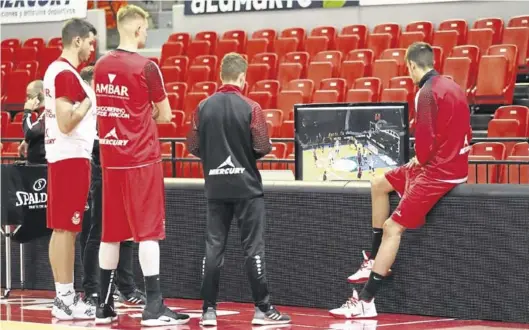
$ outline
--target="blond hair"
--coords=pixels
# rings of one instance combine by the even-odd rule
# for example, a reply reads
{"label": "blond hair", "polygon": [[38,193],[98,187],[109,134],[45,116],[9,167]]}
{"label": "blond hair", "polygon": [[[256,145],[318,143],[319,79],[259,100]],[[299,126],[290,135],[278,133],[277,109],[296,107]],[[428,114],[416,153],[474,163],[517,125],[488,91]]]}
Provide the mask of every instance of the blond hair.
{"label": "blond hair", "polygon": [[142,19],[146,19],[150,16],[149,15],[145,10],[138,6],[134,5],[127,5],[123,7],[121,7],[118,11],[117,16],[117,20],[118,24],[122,23],[127,20],[130,19],[136,19],[138,18]]}
{"label": "blond hair", "polygon": [[232,52],[225,55],[223,59],[222,58],[220,77],[221,75],[221,80],[226,81],[236,81],[239,77],[241,73],[246,73],[248,65],[247,61],[243,58],[240,54]]}

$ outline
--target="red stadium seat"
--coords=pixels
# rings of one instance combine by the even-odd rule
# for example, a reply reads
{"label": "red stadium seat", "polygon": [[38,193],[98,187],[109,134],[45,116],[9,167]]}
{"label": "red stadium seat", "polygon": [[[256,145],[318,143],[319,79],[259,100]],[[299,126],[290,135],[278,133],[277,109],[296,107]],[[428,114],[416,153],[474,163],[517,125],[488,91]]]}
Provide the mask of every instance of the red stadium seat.
{"label": "red stadium seat", "polygon": [[365,63],[361,61],[344,61],[342,64],[341,74],[340,77],[346,80],[347,84],[347,88],[351,88],[354,84],[357,79],[366,76],[366,71],[367,71]]}
{"label": "red stadium seat", "polygon": [[331,78],[333,75],[333,64],[330,62],[311,62],[309,66],[308,71],[307,78],[314,82],[315,86],[319,86],[320,82],[325,79]]}
{"label": "red stadium seat", "polygon": [[277,95],[279,94],[280,86],[279,81],[275,80],[262,80],[257,82],[253,85],[253,86],[251,90],[255,92],[266,92],[270,93],[271,97],[270,102],[270,108],[275,108],[277,103]]}
{"label": "red stadium seat", "polygon": [[482,156],[490,156],[497,160],[503,160],[507,156],[505,146],[503,143],[497,142],[480,142],[472,145],[469,155]]}
{"label": "red stadium seat", "polygon": [[239,49],[241,49],[240,45],[238,40],[234,39],[221,39],[217,44],[215,51],[215,54],[219,60],[220,63],[226,54],[235,52],[235,53],[239,52]]}
{"label": "red stadium seat", "polygon": [[417,31],[411,32],[406,31],[401,34],[397,47],[400,48],[404,48],[406,49],[411,45],[416,42],[424,42],[426,39],[425,34],[422,32]]}
{"label": "red stadium seat", "polygon": [[452,30],[458,32],[458,45],[464,45],[467,41],[467,37],[468,25],[466,21],[464,20],[458,19],[455,19],[451,20],[447,20],[443,21],[439,24],[438,31],[448,31]]}
{"label": "red stadium seat", "polygon": [[511,156],[529,156],[529,143],[525,142],[519,142],[521,143],[516,143],[513,148],[511,154]]}
{"label": "red stadium seat", "polygon": [[22,126],[22,122],[12,122],[7,125],[6,137],[9,138],[19,138],[23,139],[24,135]]}
{"label": "red stadium seat", "polygon": [[188,47],[191,40],[191,37],[189,33],[182,32],[178,32],[176,33],[172,33],[169,37],[167,41],[168,42],[178,42],[182,44],[184,53],[188,52],[187,51],[187,47]]}
{"label": "red stadium seat", "polygon": [[375,59],[379,59],[380,55],[385,49],[392,48],[392,38],[391,34],[387,33],[373,33],[369,35],[367,43],[367,48],[373,51]]}
{"label": "red stadium seat", "polygon": [[290,120],[287,120],[283,122],[281,130],[282,133],[281,134],[283,138],[294,138],[294,121]]}
{"label": "red stadium seat", "polygon": [[515,105],[510,105],[506,106],[503,106],[497,109],[494,114],[494,119],[513,119],[519,121],[521,133],[526,137],[529,137],[529,108],[525,106]]}
{"label": "red stadium seat", "polygon": [[10,77],[9,86],[7,96],[5,103],[10,104],[24,104],[26,97],[26,88],[30,81],[31,82],[30,72],[26,70],[16,70],[11,72]]}
{"label": "red stadium seat", "polygon": [[521,15],[519,16],[511,17],[511,18],[508,23],[508,27],[529,27],[529,15]]}
{"label": "red stadium seat", "polygon": [[19,62],[17,66],[16,65],[16,70],[25,70],[29,72],[30,76],[30,80],[35,80],[37,77],[39,70],[39,63],[36,61],[26,61],[22,62]]}
{"label": "red stadium seat", "polygon": [[268,160],[276,160],[279,158],[273,154],[267,154],[259,160],[257,162],[257,166],[259,170],[279,170],[281,165],[277,162],[267,161]]}
{"label": "red stadium seat", "polygon": [[443,51],[444,57],[450,56],[453,48],[457,46],[458,39],[459,35],[457,31],[453,30],[449,30],[445,31],[436,31],[433,36],[432,46],[441,48]]}
{"label": "red stadium seat", "polygon": [[347,83],[345,79],[337,78],[328,78],[330,79],[325,79],[321,81],[319,88],[319,90],[327,90],[336,91],[338,94],[338,102],[342,102],[344,100]]}
{"label": "red stadium seat", "polygon": [[14,67],[14,66],[13,62],[3,61],[1,63],[1,71],[8,75],[13,71]]}
{"label": "red stadium seat", "polygon": [[439,47],[432,47],[433,54],[434,60],[434,69],[438,71],[438,72],[441,71],[443,64],[444,55],[443,54],[443,50]]}
{"label": "red stadium seat", "polygon": [[[488,130],[487,137],[523,137],[525,132],[522,131],[522,127],[518,120],[512,119],[492,119],[488,125]],[[506,148],[506,154],[509,155],[515,143],[513,142],[505,142],[504,144]]]}
{"label": "red stadium seat", "polygon": [[4,62],[14,62],[15,60],[15,54],[12,48],[1,48],[1,60]]}
{"label": "red stadium seat", "polygon": [[273,129],[270,133],[271,137],[281,137],[281,128],[283,121],[283,113],[281,110],[277,109],[265,109],[267,110],[263,110],[264,115],[267,122],[271,123]]}
{"label": "red stadium seat", "polygon": [[[482,160],[503,160],[507,157],[505,145],[503,143],[493,142],[483,142],[481,143],[477,143],[472,146],[470,153],[470,159],[477,157],[488,157]],[[469,183],[496,183],[499,181],[500,167],[499,165],[486,164],[480,165],[471,164],[469,167]],[[476,180],[476,171],[478,176],[478,180]],[[487,171],[489,172],[487,176]]]}
{"label": "red stadium seat", "polygon": [[177,136],[181,136],[178,133],[178,128],[180,128],[184,126],[185,124],[185,117],[186,117],[184,112],[180,110],[172,110],[172,117],[171,122],[175,123],[175,124],[177,128]]}
{"label": "red stadium seat", "polygon": [[359,24],[355,25],[351,25],[343,27],[340,34],[343,35],[354,35],[358,36],[359,39],[358,44],[358,48],[364,48],[366,45],[369,32],[367,25]]}
{"label": "red stadium seat", "polygon": [[270,72],[270,67],[266,64],[250,64],[248,67],[246,75],[246,80],[249,86],[250,90],[251,90],[254,84],[259,81],[269,79],[271,75]]}
{"label": "red stadium seat", "polygon": [[186,121],[190,120],[191,116],[194,112],[202,100],[206,99],[209,95],[206,93],[201,92],[199,93],[188,93],[185,99],[184,104],[183,110],[186,115]]}
{"label": "red stadium seat", "polygon": [[1,48],[10,48],[14,50],[15,50],[21,46],[20,40],[15,38],[9,38],[1,41]]}
{"label": "red stadium seat", "polygon": [[58,47],[62,49],[63,44],[62,43],[62,38],[60,37],[54,37],[56,38],[51,38],[48,42],[47,46],[50,47]]}
{"label": "red stadium seat", "polygon": [[179,67],[173,66],[162,66],[161,71],[164,82],[171,83],[180,81],[183,77]]}
{"label": "red stadium seat", "polygon": [[339,98],[339,94],[338,91],[334,90],[318,90],[313,94],[312,103],[336,103],[340,102]]}
{"label": "red stadium seat", "polygon": [[518,63],[519,69],[526,70],[529,64],[529,27],[509,27],[504,29],[503,39],[502,43],[516,45],[518,49]]}
{"label": "red stadium seat", "polygon": [[160,138],[168,138],[175,137],[176,135],[176,124],[172,122],[168,123],[158,123],[157,126],[158,130],[158,134]]}
{"label": "red stadium seat", "polygon": [[387,49],[383,51],[380,57],[380,59],[387,60],[396,60],[398,65],[398,73],[399,75],[403,75],[407,74],[407,68],[405,58],[406,53],[407,49],[403,48],[397,48],[395,49]]}
{"label": "red stadium seat", "polygon": [[176,110],[181,109],[180,105],[182,104],[182,100],[179,99],[179,95],[175,93],[167,93],[167,96],[168,100],[171,110]]}
{"label": "red stadium seat", "polygon": [[[428,21],[416,21],[418,22],[413,22],[408,24],[405,29],[406,32],[419,32],[423,33],[424,37],[423,41],[428,42],[426,43],[431,43],[433,35],[434,27],[433,28],[433,23]],[[401,46],[401,48],[407,48],[402,46]],[[402,34],[401,37],[402,39]]]}
{"label": "red stadium seat", "polygon": [[310,55],[306,52],[290,52],[284,56],[280,62],[281,63],[297,63],[301,64],[303,69],[302,74],[304,76],[306,72],[309,62]]}
{"label": "red stadium seat", "polygon": [[369,103],[373,102],[373,94],[371,90],[367,89],[349,89],[347,93],[346,98],[346,102],[355,103]]}
{"label": "red stadium seat", "polygon": [[329,49],[329,40],[327,37],[319,36],[308,36],[305,42],[305,50],[309,55],[311,57],[315,55],[320,52],[325,51]]}
{"label": "red stadium seat", "polygon": [[415,112],[415,102],[414,95],[404,88],[385,88],[382,92],[380,99],[380,103],[389,103],[393,102],[400,103],[408,103],[408,120],[410,124],[410,130],[414,131],[413,130],[414,126]]}
{"label": "red stadium seat", "polygon": [[[507,184],[529,184],[529,165],[509,164],[511,165],[503,165],[501,172],[501,178],[500,182]],[[508,156],[506,160],[508,161],[529,162],[529,156]]]}
{"label": "red stadium seat", "polygon": [[[492,184],[500,182],[500,166],[496,164],[469,164],[468,176],[467,183],[472,184],[484,184],[488,183]],[[489,156],[485,156],[469,155],[469,161],[477,161],[481,162],[498,160],[493,157]]]}
{"label": "red stadium seat", "polygon": [[264,39],[268,40],[268,48],[266,51],[270,52],[274,51],[274,43],[276,39],[276,35],[277,35],[276,31],[272,29],[261,29],[261,30],[254,31],[252,35],[252,39]]}
{"label": "red stadium seat", "polygon": [[477,104],[511,104],[514,90],[514,84],[512,84],[512,79],[508,74],[510,70],[509,60],[505,56],[499,55],[486,55],[481,58],[479,66],[476,87],[474,91],[474,102]]}
{"label": "red stadium seat", "polygon": [[278,81],[280,82],[280,86],[286,86],[291,80],[300,79],[302,74],[303,68],[301,64],[297,63],[282,63],[279,65],[278,74]]}
{"label": "red stadium seat", "polygon": [[278,57],[276,54],[272,53],[260,53],[255,55],[251,63],[252,64],[266,64],[269,66],[270,70],[270,78],[273,79],[277,76],[278,62]]}
{"label": "red stadium seat", "polygon": [[167,66],[174,67],[178,67],[183,78],[187,74],[187,70],[189,65],[189,60],[187,56],[171,56],[167,58],[162,62],[162,67]]}
{"label": "red stadium seat", "polygon": [[[283,38],[294,38],[297,40],[297,44],[298,48],[295,50],[302,50],[304,46],[305,36],[305,31],[303,28],[299,27],[292,27],[294,28],[289,28],[282,30],[278,39]],[[275,49],[278,54],[279,55],[278,51],[277,44]]]}
{"label": "red stadium seat", "polygon": [[399,76],[399,68],[398,64],[396,60],[376,60],[373,65],[373,69],[372,76],[380,78],[382,83],[382,88],[388,88],[390,79],[394,77]]}
{"label": "red stadium seat", "polygon": [[219,59],[217,56],[213,55],[201,55],[203,56],[198,56],[192,61],[191,62],[191,66],[203,66],[208,67],[209,71],[209,75],[208,75],[206,80],[212,80],[210,81],[216,80],[217,76],[217,70]]}
{"label": "red stadium seat", "polygon": [[448,57],[445,61],[444,66],[442,71],[443,75],[451,77],[461,88],[465,90],[467,97],[469,96],[471,91],[475,84],[475,77],[470,76],[473,69],[472,63],[470,59],[466,57]]}
{"label": "red stadium seat", "polygon": [[51,63],[60,57],[62,51],[61,48],[57,47],[53,47],[48,46],[48,47],[42,49],[40,53],[39,54],[39,68],[40,74],[39,72],[38,76],[43,78],[45,71]]}
{"label": "red stadium seat", "polygon": [[373,29],[373,33],[376,34],[389,34],[391,37],[390,45],[385,48],[389,48],[396,47],[401,33],[401,26],[395,23],[383,23],[385,24],[380,24],[376,25]]}
{"label": "red stadium seat", "polygon": [[310,36],[314,36],[325,37],[328,39],[329,45],[328,43],[329,49],[334,49],[335,45],[336,34],[336,28],[332,26],[321,26],[315,28],[311,30]]}
{"label": "red stadium seat", "polygon": [[247,96],[252,100],[256,102],[264,109],[269,109],[271,106],[271,101],[272,97],[271,93],[267,92],[257,92],[253,91],[255,92],[249,92]]}
{"label": "red stadium seat", "polygon": [[338,77],[340,73],[340,68],[342,61],[342,53],[338,51],[322,51],[324,52],[320,52],[311,58],[311,62],[328,62],[332,64],[333,71],[332,72],[332,76],[334,77]]}
{"label": "red stadium seat", "polygon": [[[217,32],[213,31],[200,31],[202,32],[198,32],[195,36],[194,41],[205,41],[209,42],[210,47],[210,51],[213,52],[216,50],[217,43],[218,41],[218,36]],[[200,54],[203,55],[207,55],[205,54]]]}
{"label": "red stadium seat", "polygon": [[27,39],[23,44],[22,47],[27,47],[36,48],[38,53],[41,49],[45,47],[45,43],[43,39],[41,38],[29,38],[31,39]]}
{"label": "red stadium seat", "polygon": [[287,147],[286,143],[281,143],[275,142],[277,143],[272,143],[272,150],[270,153],[277,157],[278,159],[282,159],[286,158]]}
{"label": "red stadium seat", "polygon": [[478,70],[480,58],[480,51],[478,47],[473,45],[465,45],[461,46],[453,47],[452,53],[448,56],[453,57],[466,57],[470,59],[472,63],[471,66],[470,79],[474,81],[477,77]]}
{"label": "red stadium seat", "polygon": [[493,44],[497,44],[501,42],[503,34],[503,30],[504,24],[502,19],[500,18],[484,18],[474,21],[473,28],[476,29],[489,29],[493,30],[493,38],[492,40]]}
{"label": "red stadium seat", "polygon": [[478,47],[483,55],[487,50],[493,43],[494,30],[490,29],[469,29],[468,34],[467,43],[470,45],[474,45]]}
{"label": "red stadium seat", "polygon": [[312,80],[308,79],[297,79],[289,82],[288,84],[283,87],[283,91],[299,91],[302,93],[303,103],[309,103],[312,97],[312,95],[314,91],[315,84]]}
{"label": "red stadium seat", "polygon": [[366,74],[371,74],[371,67],[375,59],[375,56],[373,51],[369,49],[359,49],[349,52],[345,57],[345,61],[361,61],[365,63],[367,69]]}
{"label": "red stadium seat", "polygon": [[193,155],[190,154],[185,157],[188,161],[183,162],[182,165],[182,177],[187,178],[202,178],[204,177],[203,172],[203,168],[199,158]]}
{"label": "red stadium seat", "polygon": [[303,94],[300,90],[288,91],[283,90],[279,94],[277,100],[277,105],[279,109],[283,112],[284,119],[293,120],[294,106],[296,104],[304,104],[304,99]]}
{"label": "red stadium seat", "polygon": [[178,109],[182,109],[183,104],[183,100],[184,100],[187,93],[188,86],[186,83],[182,82],[173,82],[171,83],[165,83],[165,86],[167,93],[174,93],[178,95],[178,104],[177,104],[175,109],[180,110]]}
{"label": "red stadium seat", "polygon": [[247,36],[245,31],[243,30],[232,30],[224,32],[224,33],[221,38],[221,42],[223,40],[236,40],[237,42],[238,48],[234,51],[240,53],[245,53],[246,48]]}
{"label": "red stadium seat", "polygon": [[347,93],[346,102],[378,102],[381,89],[381,82],[379,78],[374,78],[370,77],[368,78],[360,78],[356,80],[353,86],[353,89],[350,89]]}
{"label": "red stadium seat", "polygon": [[210,41],[200,40],[193,40],[189,45],[186,54],[191,62],[197,57],[203,55],[210,55],[212,51],[211,48],[212,48],[209,42]]}
{"label": "red stadium seat", "polygon": [[389,88],[401,88],[405,89],[411,94],[415,94],[417,90],[417,86],[409,76],[400,76],[398,77],[394,77],[390,79]]}
{"label": "red stadium seat", "polygon": [[203,82],[199,82],[193,85],[191,92],[196,93],[204,92],[205,93],[209,96],[215,93],[216,92],[218,87],[216,82],[204,81]]}
{"label": "red stadium seat", "polygon": [[176,56],[180,56],[184,54],[184,46],[182,43],[178,42],[170,42],[162,45],[160,61],[163,65],[165,62],[165,60],[171,57]]}
{"label": "red stadium seat", "polygon": [[353,50],[355,50],[359,48],[360,40],[358,36],[359,35],[338,35],[336,38],[336,50],[341,52],[342,54],[346,54]]}
{"label": "red stadium seat", "polygon": [[251,39],[247,41],[246,53],[248,57],[248,62],[251,63],[255,55],[261,53],[265,53],[267,50],[269,46],[269,41],[266,39]]}
{"label": "red stadium seat", "polygon": [[275,41],[274,46],[274,48],[277,55],[280,61],[282,62],[283,57],[287,54],[292,52],[296,52],[298,50],[299,46],[299,42],[297,38],[279,38]]}

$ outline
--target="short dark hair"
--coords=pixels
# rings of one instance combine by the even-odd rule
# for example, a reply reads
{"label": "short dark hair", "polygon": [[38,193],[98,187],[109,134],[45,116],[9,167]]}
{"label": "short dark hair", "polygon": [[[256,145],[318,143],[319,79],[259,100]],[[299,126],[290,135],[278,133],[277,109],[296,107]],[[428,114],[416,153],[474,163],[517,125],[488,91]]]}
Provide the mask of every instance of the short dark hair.
{"label": "short dark hair", "polygon": [[62,43],[65,47],[69,46],[72,42],[74,38],[79,37],[83,39],[88,38],[91,31],[95,36],[97,33],[97,31],[93,25],[89,22],[83,19],[74,18],[67,21],[64,25],[62,31]]}
{"label": "short dark hair", "polygon": [[87,66],[80,71],[80,75],[83,80],[87,82],[91,82],[93,80],[94,70],[94,66]]}
{"label": "short dark hair", "polygon": [[221,67],[221,79],[227,81],[234,81],[238,78],[241,73],[246,73],[248,65],[247,61],[245,60],[243,56],[237,53],[232,52],[225,55],[222,60]]}
{"label": "short dark hair", "polygon": [[433,68],[434,64],[433,54],[433,50],[431,46],[427,43],[423,42],[416,42],[408,47],[406,54],[406,58],[405,58],[407,62],[414,62],[419,68],[424,69],[428,69]]}

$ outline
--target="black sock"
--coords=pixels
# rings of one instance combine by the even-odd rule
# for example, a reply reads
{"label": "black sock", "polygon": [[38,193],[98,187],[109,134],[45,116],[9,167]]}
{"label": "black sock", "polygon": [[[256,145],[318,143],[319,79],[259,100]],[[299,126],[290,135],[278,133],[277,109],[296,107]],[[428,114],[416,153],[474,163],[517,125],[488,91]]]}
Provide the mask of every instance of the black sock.
{"label": "black sock", "polygon": [[383,229],[381,228],[373,228],[373,232],[372,243],[370,258],[374,260],[378,252],[382,239],[383,233]]}
{"label": "black sock", "polygon": [[115,270],[109,270],[101,269],[100,272],[101,287],[100,288],[99,304],[109,304],[111,300],[113,304],[114,283],[113,285]]}
{"label": "black sock", "polygon": [[382,276],[372,271],[370,275],[369,279],[360,293],[359,296],[360,299],[366,301],[370,301],[373,299],[381,285],[384,278],[384,276]]}
{"label": "black sock", "polygon": [[145,286],[147,298],[147,303],[150,304],[156,302],[156,301],[161,299],[161,295],[160,284],[159,275],[155,275],[151,276],[145,276],[144,278],[145,282]]}

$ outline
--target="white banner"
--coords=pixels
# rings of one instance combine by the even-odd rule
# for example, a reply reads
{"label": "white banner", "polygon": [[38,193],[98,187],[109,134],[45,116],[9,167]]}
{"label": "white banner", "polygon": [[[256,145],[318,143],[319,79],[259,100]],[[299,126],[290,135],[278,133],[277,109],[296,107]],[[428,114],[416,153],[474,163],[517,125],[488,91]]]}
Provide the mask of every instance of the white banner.
{"label": "white banner", "polygon": [[360,6],[386,5],[403,5],[408,4],[429,3],[450,2],[459,2],[464,0],[360,0]]}
{"label": "white banner", "polygon": [[73,18],[85,18],[87,14],[87,0],[0,0],[1,15],[0,20],[2,25],[7,24],[45,22],[61,21]]}

